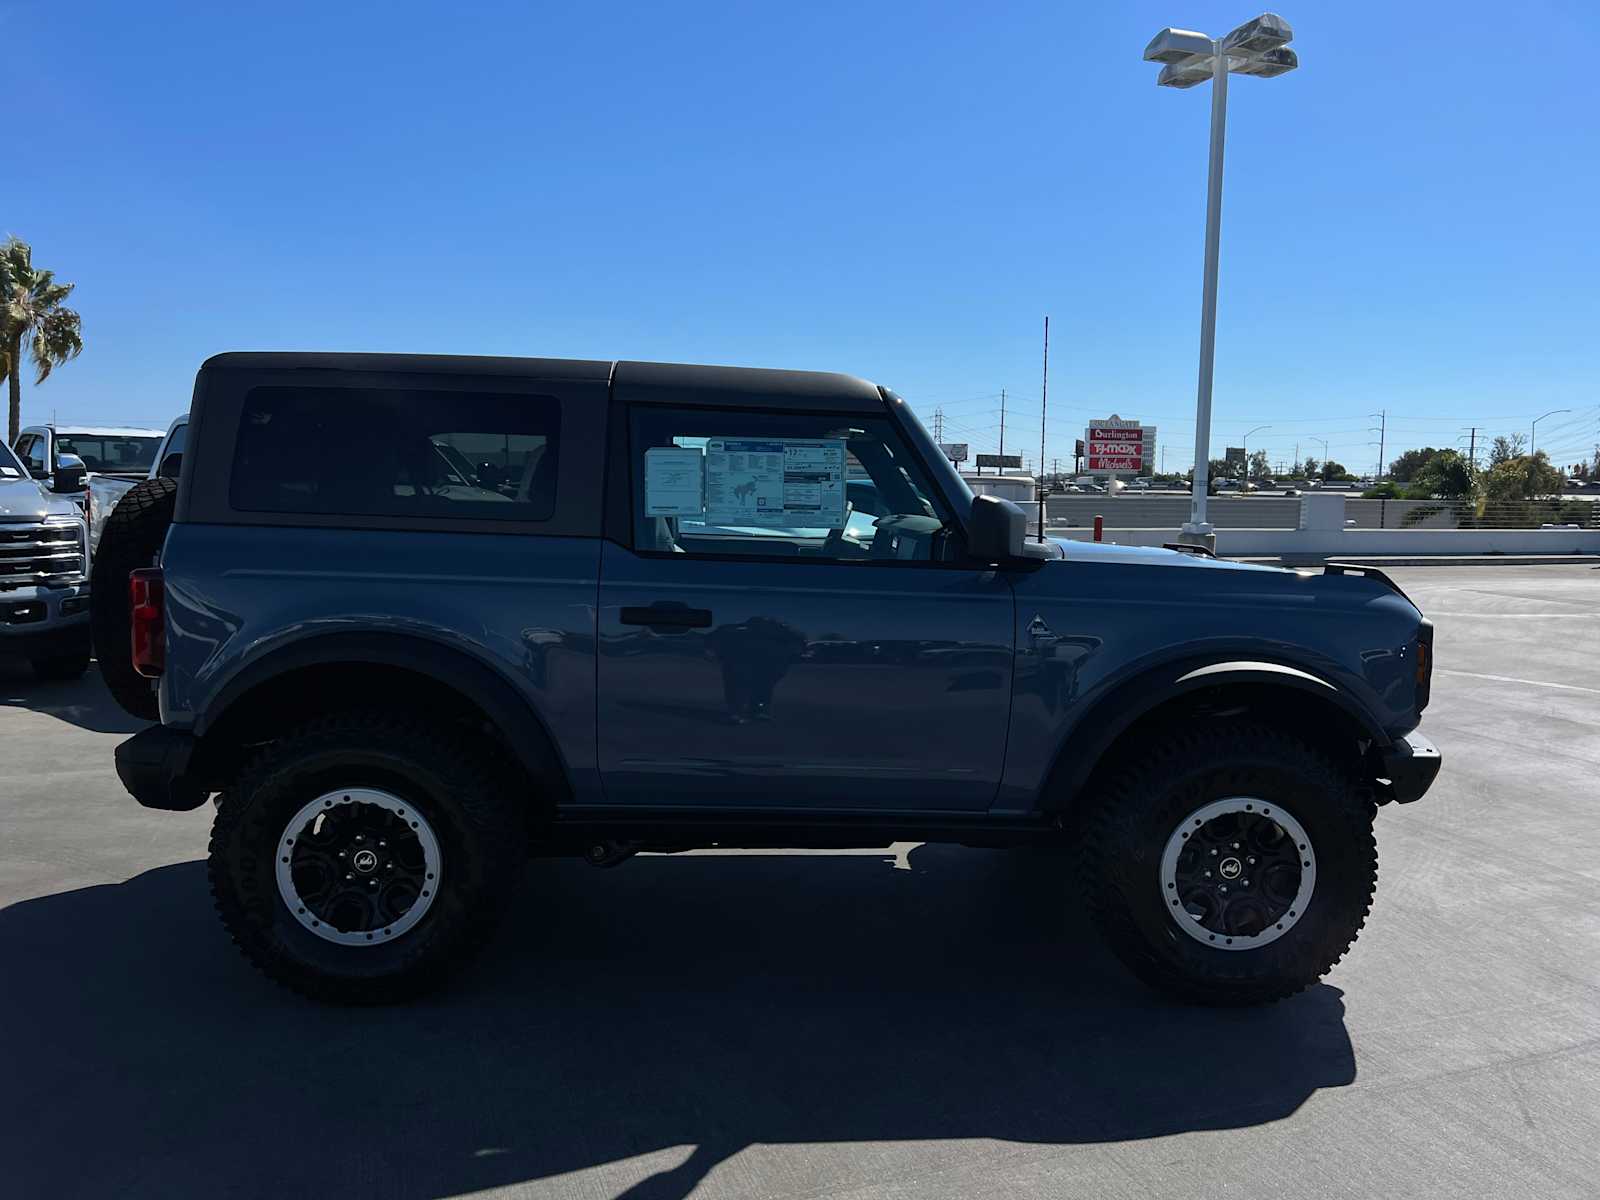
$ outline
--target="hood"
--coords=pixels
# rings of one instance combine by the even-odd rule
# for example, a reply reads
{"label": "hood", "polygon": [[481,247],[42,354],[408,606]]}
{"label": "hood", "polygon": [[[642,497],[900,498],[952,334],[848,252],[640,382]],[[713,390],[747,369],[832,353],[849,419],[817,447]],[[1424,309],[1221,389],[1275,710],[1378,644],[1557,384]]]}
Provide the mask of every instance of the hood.
{"label": "hood", "polygon": [[1203,555],[1157,547],[1122,545],[1055,538],[1050,538],[1062,548],[1062,557],[1067,561],[1083,561],[1135,565],[1268,572],[1283,572],[1285,568],[1267,565],[1212,558]]}
{"label": "hood", "polygon": [[0,479],[0,521],[18,521],[39,520],[50,515],[74,515],[79,511],[76,505],[69,499],[49,495],[31,478],[14,480]]}

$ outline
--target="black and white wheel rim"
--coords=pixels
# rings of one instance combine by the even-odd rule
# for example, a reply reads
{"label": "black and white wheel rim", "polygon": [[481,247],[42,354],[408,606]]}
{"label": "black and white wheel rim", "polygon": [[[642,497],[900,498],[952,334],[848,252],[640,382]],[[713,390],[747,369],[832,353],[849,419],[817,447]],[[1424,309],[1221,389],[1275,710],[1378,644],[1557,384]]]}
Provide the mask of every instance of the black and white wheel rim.
{"label": "black and white wheel rim", "polygon": [[378,945],[398,939],[423,919],[437,897],[442,863],[438,840],[424,816],[399,797],[379,789],[353,788],[326,793],[307,803],[289,821],[277,845],[276,877],[279,894],[300,925],[325,941],[348,946]]}
{"label": "black and white wheel rim", "polygon": [[1315,888],[1316,858],[1311,839],[1298,821],[1280,807],[1248,796],[1216,800],[1190,813],[1168,838],[1159,868],[1163,903],[1180,930],[1197,941],[1215,949],[1239,951],[1260,948],[1284,936],[1304,915]]}

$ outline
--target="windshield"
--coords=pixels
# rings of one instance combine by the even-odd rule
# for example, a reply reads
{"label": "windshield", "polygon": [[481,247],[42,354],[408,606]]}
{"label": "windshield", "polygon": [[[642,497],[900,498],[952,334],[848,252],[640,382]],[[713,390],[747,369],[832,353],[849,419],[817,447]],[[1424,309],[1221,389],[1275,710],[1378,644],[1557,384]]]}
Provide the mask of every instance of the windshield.
{"label": "windshield", "polygon": [[98,435],[58,433],[55,440],[57,455],[67,453],[78,455],[90,472],[149,473],[162,438],[152,436],[120,435]]}
{"label": "windshield", "polygon": [[10,447],[0,441],[0,480],[8,480],[22,478],[26,473]]}
{"label": "windshield", "polygon": [[940,488],[956,509],[959,519],[964,521],[972,506],[973,492],[939,448],[909,405],[892,390],[884,389],[884,393],[890,403],[891,409],[917,454],[921,456],[936,486]]}

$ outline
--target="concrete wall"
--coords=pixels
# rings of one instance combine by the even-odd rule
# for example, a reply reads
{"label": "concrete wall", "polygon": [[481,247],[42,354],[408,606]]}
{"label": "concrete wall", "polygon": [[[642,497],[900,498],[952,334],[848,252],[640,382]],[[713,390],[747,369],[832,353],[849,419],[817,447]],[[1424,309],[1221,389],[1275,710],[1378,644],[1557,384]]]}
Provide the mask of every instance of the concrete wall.
{"label": "concrete wall", "polygon": [[[1418,557],[1499,554],[1569,555],[1576,554],[1600,555],[1600,530],[1488,530],[1422,529],[1386,530],[1348,528],[1335,530],[1219,529],[1216,535],[1217,554],[1227,557],[1274,557],[1311,559],[1378,556]],[[1110,530],[1104,535],[1107,542],[1126,545],[1160,545],[1177,540],[1178,527],[1167,529]],[[1092,540],[1092,530],[1050,528],[1051,536],[1083,541]]]}

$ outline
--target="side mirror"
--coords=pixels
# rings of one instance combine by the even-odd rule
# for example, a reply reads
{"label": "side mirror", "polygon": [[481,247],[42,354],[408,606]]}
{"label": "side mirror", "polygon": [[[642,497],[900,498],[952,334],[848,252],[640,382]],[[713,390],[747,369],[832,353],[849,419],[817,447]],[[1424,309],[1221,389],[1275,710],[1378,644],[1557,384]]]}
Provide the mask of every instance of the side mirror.
{"label": "side mirror", "polygon": [[60,493],[73,493],[83,490],[87,469],[83,461],[79,456],[68,453],[60,453],[57,458],[57,464],[52,479],[51,490]]}
{"label": "side mirror", "polygon": [[157,477],[175,480],[179,478],[183,454],[179,451],[167,455],[161,463],[157,473]]}
{"label": "side mirror", "polygon": [[1002,562],[1022,558],[1027,532],[1027,517],[1016,504],[992,495],[979,495],[974,498],[967,529],[968,550],[972,556],[985,562]]}

